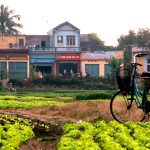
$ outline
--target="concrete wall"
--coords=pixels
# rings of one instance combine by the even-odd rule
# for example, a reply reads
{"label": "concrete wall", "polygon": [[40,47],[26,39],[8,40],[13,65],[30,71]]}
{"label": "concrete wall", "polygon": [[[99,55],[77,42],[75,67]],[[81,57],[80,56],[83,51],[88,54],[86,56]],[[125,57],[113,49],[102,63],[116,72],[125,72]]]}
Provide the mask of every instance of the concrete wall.
{"label": "concrete wall", "polygon": [[19,44],[19,39],[23,39],[24,41],[24,45],[26,43],[26,39],[24,35],[15,35],[13,36],[0,36],[0,49],[6,49],[10,48],[10,43],[14,44],[13,45],[12,49],[13,48],[19,48],[19,46],[17,47],[14,46],[17,44]]}

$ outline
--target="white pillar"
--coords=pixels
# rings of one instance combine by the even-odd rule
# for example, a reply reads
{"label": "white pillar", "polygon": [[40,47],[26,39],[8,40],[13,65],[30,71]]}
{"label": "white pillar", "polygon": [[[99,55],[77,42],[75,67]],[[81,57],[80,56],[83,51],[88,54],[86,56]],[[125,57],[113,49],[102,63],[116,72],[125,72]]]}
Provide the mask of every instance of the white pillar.
{"label": "white pillar", "polygon": [[7,76],[7,80],[9,80],[9,60],[7,60],[6,63],[6,68]]}
{"label": "white pillar", "polygon": [[28,59],[27,62],[27,80],[30,76],[30,63],[29,56],[26,58]]}

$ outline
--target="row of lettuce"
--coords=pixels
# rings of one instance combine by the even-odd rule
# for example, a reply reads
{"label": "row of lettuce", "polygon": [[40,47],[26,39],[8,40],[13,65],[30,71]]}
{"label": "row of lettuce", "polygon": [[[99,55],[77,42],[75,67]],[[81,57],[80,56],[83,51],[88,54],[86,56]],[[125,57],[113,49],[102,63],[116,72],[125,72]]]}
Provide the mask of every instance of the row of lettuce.
{"label": "row of lettuce", "polygon": [[30,109],[35,107],[44,106],[60,105],[61,105],[65,104],[62,102],[58,102],[51,98],[36,97],[32,96],[27,96],[29,97],[25,96],[21,97],[14,95],[9,95],[7,96],[0,96],[0,108],[3,109],[15,108],[18,109],[16,108]]}
{"label": "row of lettuce", "polygon": [[[18,150],[22,144],[31,139],[35,137],[36,136],[36,132],[35,132],[37,129],[39,134],[42,130],[43,133],[48,133],[50,130],[50,124],[36,119],[33,120],[31,119],[19,116],[4,114],[0,114],[0,150]],[[37,140],[39,141],[39,137]]]}
{"label": "row of lettuce", "polygon": [[[76,124],[72,123],[68,123],[63,126],[63,129],[64,133],[59,143],[58,144],[58,150],[127,150],[125,149],[132,150],[149,150],[150,148],[150,123],[138,122],[137,123],[133,122],[126,122],[125,124],[121,124],[115,121],[109,121],[111,122],[107,123],[104,121],[99,121],[95,123],[83,122],[81,122]],[[35,124],[33,124],[32,120],[29,119],[19,118],[15,116],[5,115],[0,114],[0,149],[3,150],[15,150],[19,149],[20,145],[25,142],[34,137],[35,135],[33,131]]]}
{"label": "row of lettuce", "polygon": [[[90,92],[86,91],[79,94],[76,91],[74,94],[68,96],[65,92],[63,93],[58,93],[58,96],[53,98],[52,95],[45,95],[45,97],[29,96],[23,96],[16,93],[17,94],[12,95],[8,94],[9,95],[4,95],[0,96],[0,107],[1,109],[18,108],[30,109],[35,107],[44,106],[61,105],[62,105],[66,102],[74,100],[80,101],[83,100],[107,100],[111,99],[111,98],[113,94],[110,92],[105,92],[93,91],[93,93],[88,93]],[[64,101],[64,102],[58,102],[57,99],[60,99]],[[55,95],[57,94],[53,95],[53,96],[57,96]]]}
{"label": "row of lettuce", "polygon": [[64,125],[63,130],[64,130],[64,134],[61,139],[60,143],[58,145],[58,150],[149,150],[150,148],[150,123],[138,122],[139,123],[127,122],[125,124],[121,124],[115,121],[112,121],[108,123],[106,123],[103,121],[98,121],[97,123],[93,124],[86,122],[84,122],[76,124],[72,124],[72,123]]}
{"label": "row of lettuce", "polygon": [[19,149],[19,146],[26,141],[35,136],[34,135],[34,134],[31,127],[29,126],[18,124],[17,123],[13,125],[9,124],[7,124],[2,126],[1,124],[0,127],[0,135],[1,133],[0,140],[0,149],[3,150],[14,150]]}
{"label": "row of lettuce", "polygon": [[3,150],[15,150],[19,149],[20,145],[25,142],[34,137],[35,136],[33,130],[33,129],[29,121],[30,120],[22,119],[18,120],[18,121],[14,118],[11,117],[7,115],[0,115],[0,149]]}

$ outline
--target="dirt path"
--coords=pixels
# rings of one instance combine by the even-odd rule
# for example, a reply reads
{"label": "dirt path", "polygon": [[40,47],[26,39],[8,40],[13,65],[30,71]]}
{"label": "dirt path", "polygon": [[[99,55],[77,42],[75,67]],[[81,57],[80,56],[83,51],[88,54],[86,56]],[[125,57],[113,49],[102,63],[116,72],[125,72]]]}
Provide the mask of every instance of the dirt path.
{"label": "dirt path", "polygon": [[[46,122],[51,123],[57,126],[57,125],[61,126],[66,123],[69,122],[89,121],[91,122],[95,121],[99,119],[103,119],[107,121],[111,120],[112,118],[109,108],[109,101],[103,101],[99,102],[74,102],[61,106],[54,106],[42,107],[34,108],[29,110],[21,109],[10,109],[4,110],[0,109],[0,112],[16,115],[21,115],[25,117],[33,119],[37,119]],[[59,143],[61,135],[60,131],[55,131],[55,132],[44,135],[45,134],[38,135],[33,139],[29,140],[29,141],[22,145],[21,144],[20,150],[56,150],[57,148],[57,144]],[[52,142],[38,142],[37,138],[44,136],[49,136],[56,137],[56,140]]]}
{"label": "dirt path", "polygon": [[69,103],[65,105],[61,106],[55,106],[39,107],[27,110],[23,109],[4,109],[6,110],[0,109],[0,112],[3,112],[12,114],[16,115],[20,115],[34,119],[38,119],[42,121],[54,123],[62,125],[67,122],[77,122],[81,120],[84,121],[93,121],[99,118],[103,118],[104,120],[108,121],[111,119],[112,119],[109,108],[109,101],[93,102],[89,102],[75,102]]}

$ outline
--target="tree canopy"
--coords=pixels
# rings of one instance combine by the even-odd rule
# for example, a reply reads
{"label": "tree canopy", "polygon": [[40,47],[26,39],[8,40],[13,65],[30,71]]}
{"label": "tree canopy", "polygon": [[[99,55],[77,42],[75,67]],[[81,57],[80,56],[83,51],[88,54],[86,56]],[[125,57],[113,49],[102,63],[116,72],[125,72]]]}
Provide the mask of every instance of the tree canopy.
{"label": "tree canopy", "polygon": [[141,30],[140,28],[136,34],[134,31],[135,30],[130,30],[128,34],[129,35],[121,35],[119,39],[118,37],[118,43],[119,43],[117,48],[120,49],[124,49],[130,45],[130,46],[133,45],[142,46],[140,47],[146,46],[150,46],[150,29],[148,28],[141,28]]}
{"label": "tree canopy", "polygon": [[98,51],[102,49],[105,49],[104,41],[101,40],[96,33],[90,33],[89,36],[90,41],[90,45],[91,51]]}
{"label": "tree canopy", "polygon": [[21,17],[20,15],[14,15],[14,11],[15,12],[13,9],[9,10],[8,6],[0,5],[0,35],[10,35],[17,34],[21,33],[17,30],[17,28],[21,28],[23,27],[22,24],[16,22],[14,21],[18,21],[22,18]]}

